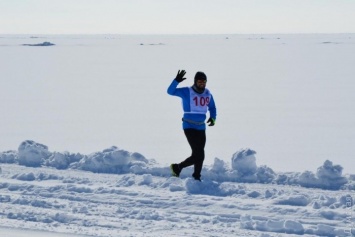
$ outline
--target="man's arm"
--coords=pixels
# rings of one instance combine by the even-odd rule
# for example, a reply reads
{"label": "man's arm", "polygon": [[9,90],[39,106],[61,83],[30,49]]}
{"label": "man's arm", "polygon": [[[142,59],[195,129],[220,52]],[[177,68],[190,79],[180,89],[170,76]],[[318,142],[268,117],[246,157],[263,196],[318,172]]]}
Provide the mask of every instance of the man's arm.
{"label": "man's arm", "polygon": [[216,117],[217,115],[215,102],[212,95],[211,96],[211,97],[208,107],[210,113],[210,117],[207,122],[208,124],[209,122],[209,126],[214,126],[216,119]]}
{"label": "man's arm", "polygon": [[185,77],[184,79],[185,74],[186,74],[185,70],[179,70],[176,77],[170,85],[167,90],[167,92],[169,95],[182,96],[179,94],[179,90],[177,88],[178,84],[186,79]]}
{"label": "man's arm", "polygon": [[174,79],[170,85],[167,90],[167,93],[170,95],[176,95],[176,94],[178,90],[177,91],[177,87],[179,83],[180,82],[178,82]]}

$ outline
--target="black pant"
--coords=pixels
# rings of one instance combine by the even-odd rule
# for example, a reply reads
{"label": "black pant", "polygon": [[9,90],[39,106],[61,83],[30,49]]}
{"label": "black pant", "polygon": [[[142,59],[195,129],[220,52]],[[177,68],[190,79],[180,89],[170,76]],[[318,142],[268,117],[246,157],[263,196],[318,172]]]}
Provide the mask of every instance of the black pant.
{"label": "black pant", "polygon": [[184,161],[179,164],[179,167],[182,169],[189,166],[194,165],[194,172],[192,176],[197,179],[200,179],[201,175],[201,172],[205,155],[204,153],[204,149],[206,142],[206,135],[205,130],[188,129],[184,129],[184,132],[187,139],[192,150],[192,153],[190,157],[189,157]]}

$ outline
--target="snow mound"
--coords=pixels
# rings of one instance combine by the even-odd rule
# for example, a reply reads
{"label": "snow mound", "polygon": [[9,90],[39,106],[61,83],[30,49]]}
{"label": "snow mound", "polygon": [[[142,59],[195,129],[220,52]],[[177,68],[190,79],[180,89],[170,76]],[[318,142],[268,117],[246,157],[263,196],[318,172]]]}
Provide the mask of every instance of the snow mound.
{"label": "snow mound", "polygon": [[319,167],[315,175],[313,173],[309,171],[304,171],[299,178],[299,184],[305,187],[319,188],[326,189],[336,190],[348,182],[346,178],[347,177],[342,176],[342,172],[343,168],[339,165],[333,165],[332,161],[326,160],[323,165],[324,166]]}
{"label": "snow mound", "polygon": [[330,225],[324,224],[317,224],[316,229],[309,229],[304,233],[320,236],[332,237],[341,236],[352,236],[352,232],[351,234],[348,230],[340,229],[336,228]]}
{"label": "snow mound", "polygon": [[33,141],[28,140],[21,143],[18,149],[18,160],[20,165],[22,165],[32,167],[38,167],[42,165],[43,161],[47,159],[51,154],[48,150],[48,147],[39,143],[37,143]]}
{"label": "snow mound", "polygon": [[249,215],[244,215],[240,217],[241,227],[241,228],[245,229],[262,231],[267,232],[285,233],[290,234],[297,234],[302,235],[306,232],[301,222],[290,220],[275,220],[271,219],[263,220],[258,220],[259,218],[255,218]]}
{"label": "snow mound", "polygon": [[80,161],[84,156],[80,154],[72,154],[68,152],[61,153],[57,152],[53,152],[50,157],[45,161],[45,165],[50,167],[54,167],[58,169],[66,169],[68,168],[70,164]]}
{"label": "snow mound", "polygon": [[185,186],[182,180],[178,178],[174,177],[172,177],[168,179],[160,186],[163,188],[169,188],[169,189],[171,192],[184,191],[186,190]]}
{"label": "snow mound", "polygon": [[103,150],[102,152],[97,152],[84,157],[78,162],[74,163],[71,167],[73,168],[100,173],[117,173],[115,174],[129,173],[131,170],[131,168],[136,168],[136,166],[141,167],[147,165],[148,161],[145,157],[138,153],[131,153],[127,151],[118,148],[113,145],[111,148]]}
{"label": "snow mound", "polygon": [[248,148],[249,149],[243,149],[235,153],[232,157],[232,169],[237,171],[238,172],[240,176],[245,177],[251,176],[255,175],[255,174],[257,170],[256,159],[255,155],[256,153],[255,151]]}
{"label": "snow mound", "polygon": [[193,179],[194,178],[188,178],[185,183],[187,192],[191,194],[202,194],[218,196],[220,193],[219,185],[217,182],[209,181],[211,180],[201,182]]}
{"label": "snow mound", "polygon": [[[210,167],[205,165],[202,172],[203,183],[197,184],[193,180],[189,180],[184,186],[171,184],[171,190],[186,190],[190,193],[195,193],[221,196],[244,192],[232,186],[220,186],[221,183],[230,182],[259,183],[267,184],[272,183],[286,185],[297,185],[308,188],[316,188],[332,190],[346,189],[351,190],[355,190],[355,179],[353,175],[347,177],[342,174],[343,168],[339,165],[333,165],[332,161],[326,160],[323,165],[319,167],[315,173],[308,171],[301,173],[275,173],[270,167],[264,166],[257,166],[256,161],[256,152],[250,148],[242,149],[233,154],[230,164],[221,159],[215,158],[214,162]],[[13,163],[29,167],[39,167],[44,166],[63,170],[68,169],[73,169],[89,171],[96,173],[123,174],[132,173],[130,174],[146,175],[143,184],[149,185],[152,176],[170,177],[170,167],[161,166],[157,163],[153,159],[149,160],[139,153],[126,151],[115,146],[87,155],[64,152],[50,152],[47,146],[30,140],[26,140],[20,144],[18,151],[10,151],[0,152],[0,163]],[[190,177],[193,168],[189,167],[181,172],[181,178],[186,178]],[[248,193],[249,197],[258,198],[262,193]],[[314,203],[316,209],[320,203]],[[20,178],[26,180],[27,175]],[[303,201],[295,205],[299,205],[307,201]]]}
{"label": "snow mound", "polygon": [[0,152],[0,163],[16,163],[17,159],[17,152],[15,151],[6,151],[4,152]]}
{"label": "snow mound", "polygon": [[264,166],[257,167],[256,162],[255,151],[248,149],[242,149],[234,154],[231,159],[232,163],[232,170],[227,163],[222,160],[215,158],[214,162],[211,168],[205,171],[204,175],[209,178],[220,182],[227,181],[235,182],[266,183],[271,183],[276,178],[276,174],[270,167]]}
{"label": "snow mound", "polygon": [[304,195],[292,195],[290,196],[280,197],[279,199],[275,201],[275,204],[283,205],[300,206],[307,206],[310,202],[310,198]]}

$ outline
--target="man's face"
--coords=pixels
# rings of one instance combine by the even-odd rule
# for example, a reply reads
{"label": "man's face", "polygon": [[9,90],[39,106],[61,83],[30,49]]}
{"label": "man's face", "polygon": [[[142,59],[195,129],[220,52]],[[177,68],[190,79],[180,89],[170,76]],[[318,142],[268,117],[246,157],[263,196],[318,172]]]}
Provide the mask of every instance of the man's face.
{"label": "man's face", "polygon": [[206,85],[206,83],[207,81],[202,79],[198,79],[196,82],[196,86],[200,89],[205,89]]}

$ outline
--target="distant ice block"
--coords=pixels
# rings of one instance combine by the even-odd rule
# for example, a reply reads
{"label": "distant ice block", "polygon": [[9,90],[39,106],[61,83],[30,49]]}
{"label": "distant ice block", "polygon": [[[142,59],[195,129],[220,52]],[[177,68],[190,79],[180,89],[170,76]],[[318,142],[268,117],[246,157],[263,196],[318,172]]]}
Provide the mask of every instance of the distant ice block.
{"label": "distant ice block", "polygon": [[23,44],[23,46],[52,46],[56,45],[50,42],[42,42],[44,43],[32,44]]}

